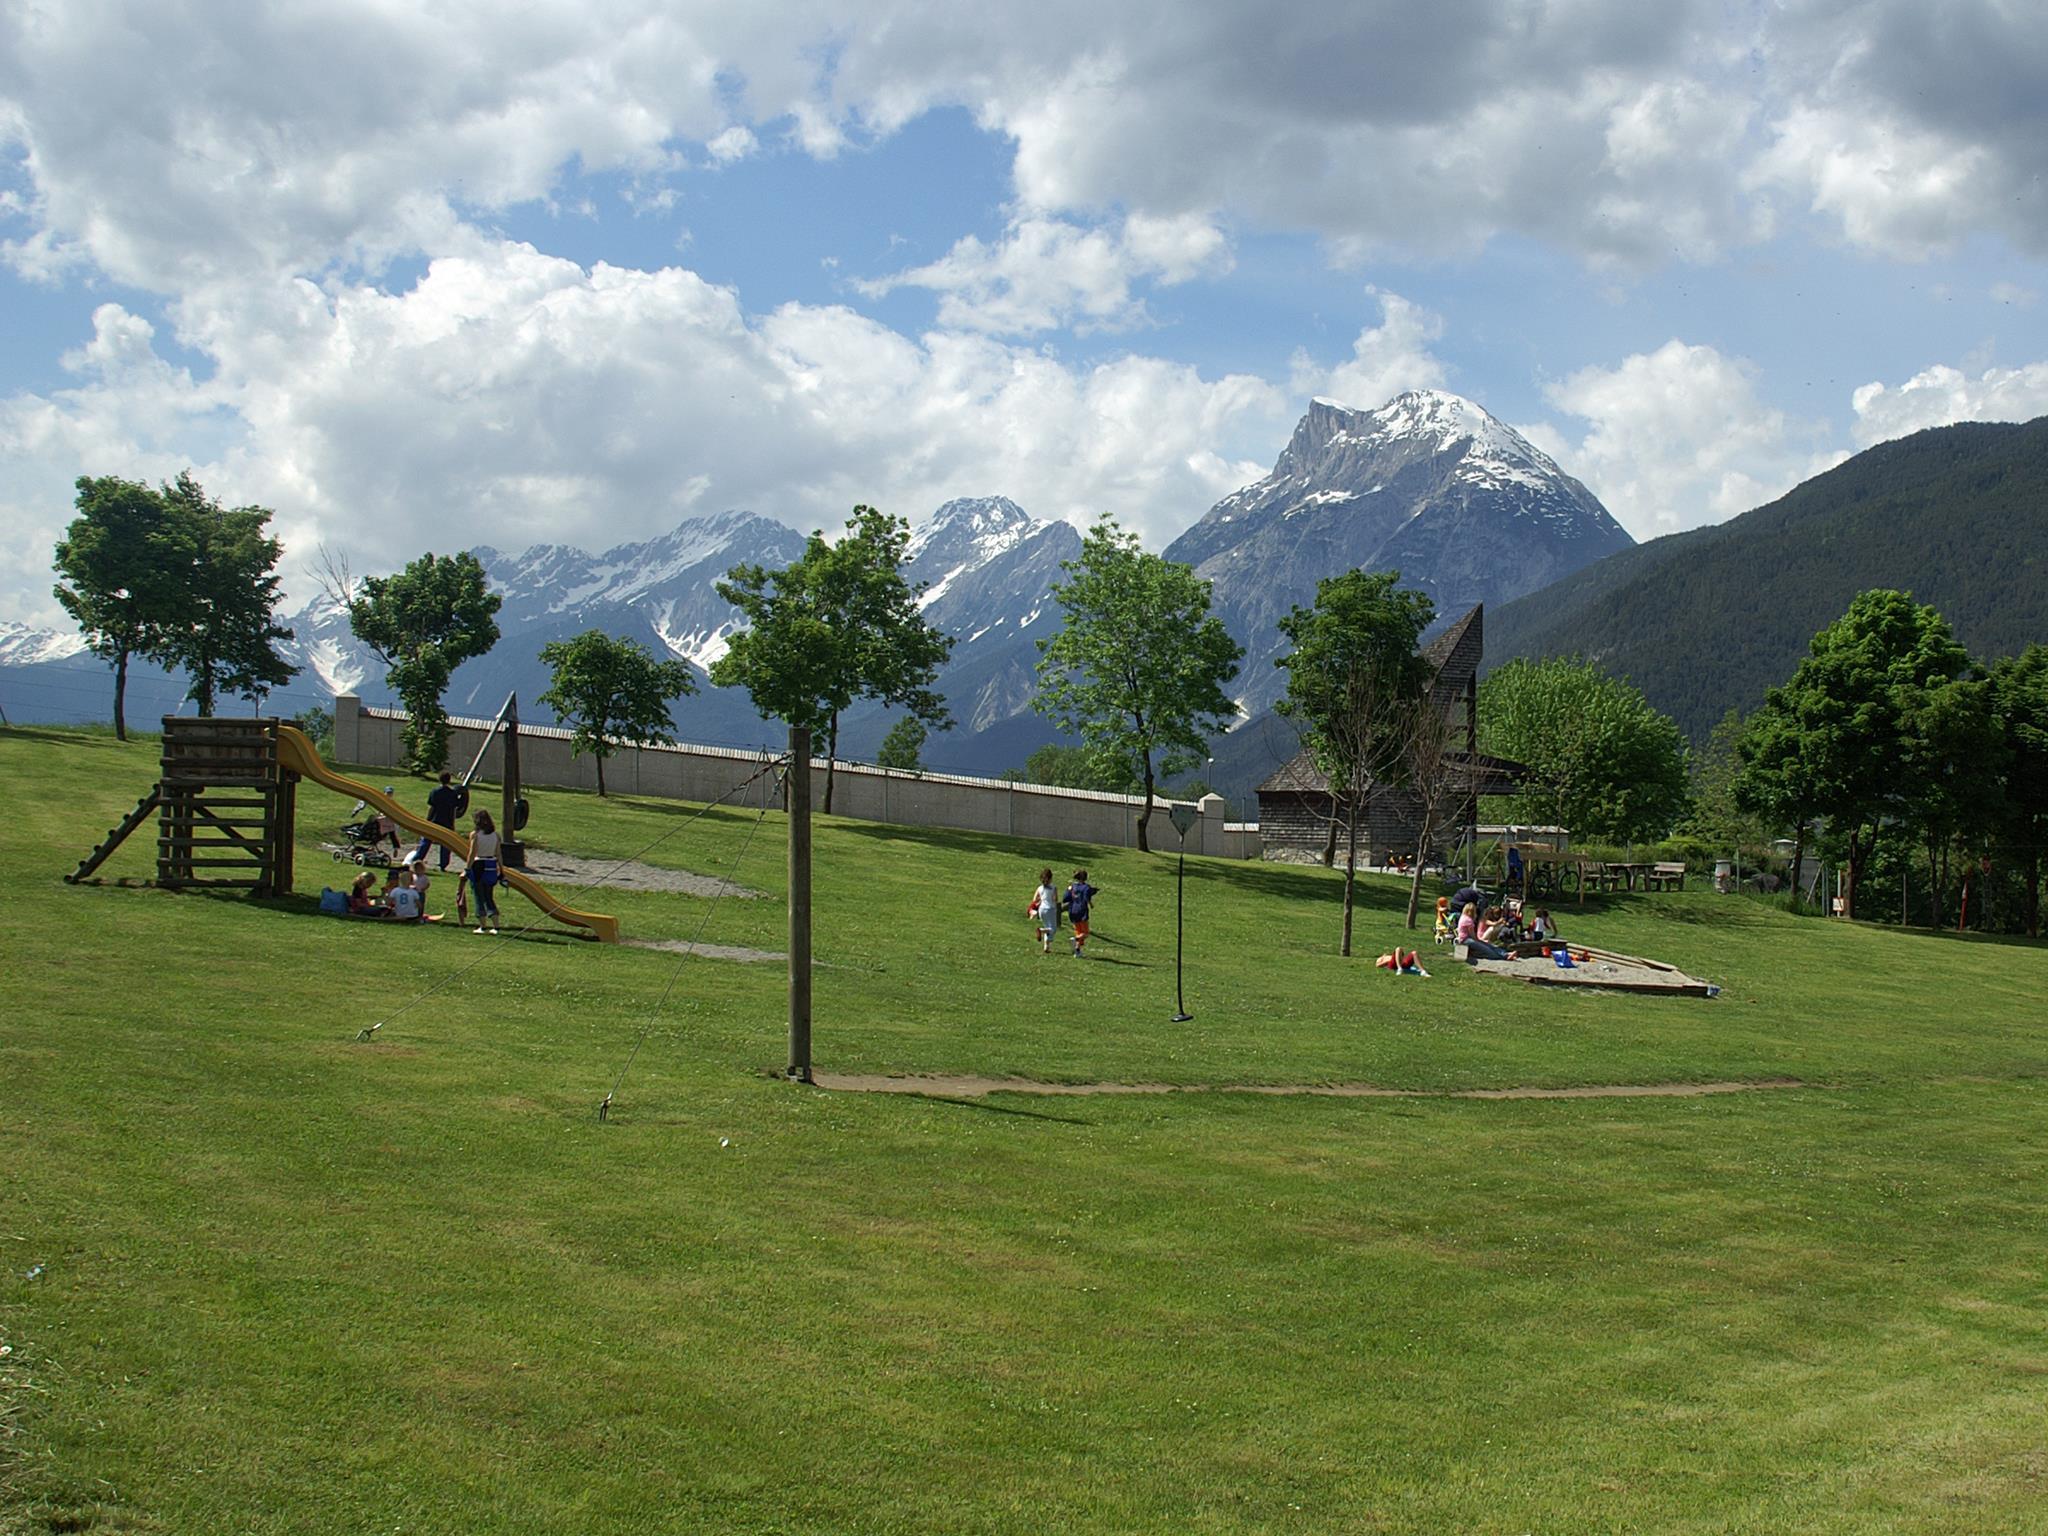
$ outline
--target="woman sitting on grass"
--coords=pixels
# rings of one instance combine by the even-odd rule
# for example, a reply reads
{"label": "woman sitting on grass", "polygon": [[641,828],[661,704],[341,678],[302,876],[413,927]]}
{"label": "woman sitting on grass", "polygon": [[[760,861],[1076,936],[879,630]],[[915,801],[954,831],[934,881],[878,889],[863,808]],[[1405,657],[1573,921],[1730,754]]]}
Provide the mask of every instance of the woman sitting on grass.
{"label": "woman sitting on grass", "polygon": [[347,909],[350,915],[367,916],[382,916],[384,910],[375,899],[374,891],[376,876],[374,872],[366,870],[357,876],[351,886],[347,900]]}
{"label": "woman sitting on grass", "polygon": [[1457,942],[1465,947],[1467,959],[1488,959],[1499,960],[1508,958],[1504,950],[1480,938],[1479,909],[1476,903],[1466,903],[1457,927]]}

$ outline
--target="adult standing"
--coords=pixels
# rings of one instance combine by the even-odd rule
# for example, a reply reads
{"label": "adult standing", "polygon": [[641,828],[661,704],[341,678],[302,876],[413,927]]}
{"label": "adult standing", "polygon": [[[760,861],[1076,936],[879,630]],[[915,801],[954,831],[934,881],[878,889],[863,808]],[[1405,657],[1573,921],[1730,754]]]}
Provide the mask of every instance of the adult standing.
{"label": "adult standing", "polygon": [[497,933],[499,912],[495,902],[494,891],[499,879],[500,836],[488,811],[479,810],[475,815],[467,853],[466,875],[476,896],[477,933]]}
{"label": "adult standing", "polygon": [[[427,818],[430,823],[454,833],[459,818],[467,806],[469,796],[466,786],[453,785],[451,772],[443,771],[439,776],[439,785],[427,796]],[[422,863],[433,840],[423,835],[409,862]],[[448,869],[451,851],[446,844],[440,844],[439,867],[443,873]]]}

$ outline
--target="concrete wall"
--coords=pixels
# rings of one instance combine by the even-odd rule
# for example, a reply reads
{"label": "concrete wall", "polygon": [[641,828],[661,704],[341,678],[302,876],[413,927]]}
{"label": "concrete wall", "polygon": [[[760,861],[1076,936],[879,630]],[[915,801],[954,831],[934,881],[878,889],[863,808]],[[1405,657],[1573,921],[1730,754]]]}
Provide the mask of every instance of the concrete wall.
{"label": "concrete wall", "polygon": [[[840,762],[835,777],[833,814],[867,821],[974,831],[1027,840],[1063,841],[1100,846],[1134,846],[1142,798],[942,774],[916,774]],[[617,793],[698,801],[717,800],[760,772],[769,755],[682,744],[674,747],[620,747],[606,761],[606,789]],[[404,715],[397,711],[364,707],[354,695],[335,699],[335,751],[338,762],[392,769],[398,764]],[[520,726],[520,772],[524,784],[595,790],[596,760],[573,754],[570,733],[557,727]],[[1226,822],[1223,797],[1211,795],[1197,803],[1198,817],[1186,840],[1186,851],[1224,857],[1259,858],[1258,825]],[[499,783],[503,765],[502,736],[489,736],[491,721],[454,719],[449,764],[459,775],[484,747],[478,779]],[[1169,801],[1155,801],[1149,836],[1154,849],[1175,851],[1180,845],[1168,815]],[[776,800],[773,775],[763,775],[729,804],[759,806]],[[818,759],[812,764],[813,805],[822,807],[826,766]]]}

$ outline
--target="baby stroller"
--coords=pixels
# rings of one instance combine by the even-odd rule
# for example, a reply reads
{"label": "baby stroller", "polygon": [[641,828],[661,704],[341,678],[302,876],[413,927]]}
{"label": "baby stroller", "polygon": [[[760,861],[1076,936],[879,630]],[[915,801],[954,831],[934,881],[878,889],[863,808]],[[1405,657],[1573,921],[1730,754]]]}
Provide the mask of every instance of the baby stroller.
{"label": "baby stroller", "polygon": [[367,802],[358,799],[350,814],[351,820],[341,825],[340,832],[348,845],[346,849],[335,854],[336,859],[347,858],[356,864],[363,865],[380,856],[380,849],[389,847],[387,862],[397,859],[401,851],[400,830],[396,822],[378,812],[362,818]]}

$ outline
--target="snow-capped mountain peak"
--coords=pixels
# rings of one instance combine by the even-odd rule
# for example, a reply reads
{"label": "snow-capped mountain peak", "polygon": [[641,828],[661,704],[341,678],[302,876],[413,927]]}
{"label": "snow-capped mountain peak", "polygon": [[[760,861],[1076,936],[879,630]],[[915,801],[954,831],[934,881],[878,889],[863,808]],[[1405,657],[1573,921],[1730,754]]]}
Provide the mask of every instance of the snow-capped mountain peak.
{"label": "snow-capped mountain peak", "polygon": [[76,633],[36,629],[11,621],[0,621],[0,666],[28,665],[63,660],[77,655],[88,649],[85,639]]}
{"label": "snow-capped mountain peak", "polygon": [[1395,570],[1434,599],[1440,616],[1453,617],[1478,602],[1516,597],[1632,542],[1591,493],[1525,438],[1469,400],[1442,390],[1414,390],[1365,411],[1322,398],[1312,402],[1268,477],[1223,499],[1166,551],[1213,581],[1216,610],[1249,650],[1242,678],[1252,707],[1268,705],[1284,684],[1270,663],[1282,644],[1276,625],[1292,605],[1312,601],[1318,579],[1346,569]]}

